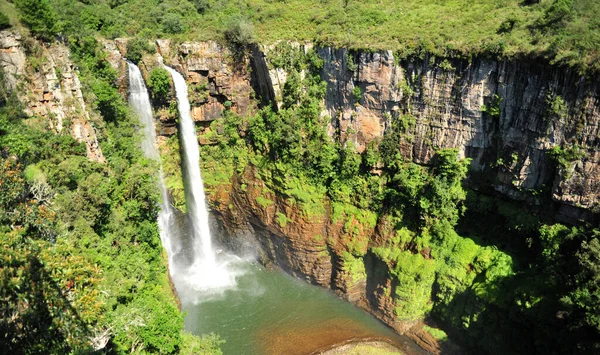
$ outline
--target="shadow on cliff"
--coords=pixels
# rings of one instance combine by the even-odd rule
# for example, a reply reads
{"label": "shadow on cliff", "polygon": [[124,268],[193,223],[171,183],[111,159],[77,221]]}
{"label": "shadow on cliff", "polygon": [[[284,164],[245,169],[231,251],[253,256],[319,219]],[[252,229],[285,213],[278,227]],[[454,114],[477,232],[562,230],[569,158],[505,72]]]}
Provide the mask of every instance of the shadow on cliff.
{"label": "shadow on cliff", "polygon": [[[572,343],[572,333],[567,330],[565,322],[548,313],[548,308],[544,301],[532,306],[517,307],[514,303],[518,301],[511,291],[519,287],[522,283],[528,281],[516,276],[501,278],[495,285],[487,285],[488,290],[482,290],[483,284],[477,284],[458,294],[446,305],[435,305],[432,314],[435,319],[439,319],[446,323],[452,324],[456,327],[445,329],[450,337],[458,340],[467,347],[471,349],[477,349],[477,353],[502,354],[563,354],[573,352],[566,345]],[[500,288],[507,290],[505,294],[497,293]],[[489,302],[492,298],[496,302]],[[487,295],[481,294],[489,291]],[[478,278],[484,277],[480,274]]]}

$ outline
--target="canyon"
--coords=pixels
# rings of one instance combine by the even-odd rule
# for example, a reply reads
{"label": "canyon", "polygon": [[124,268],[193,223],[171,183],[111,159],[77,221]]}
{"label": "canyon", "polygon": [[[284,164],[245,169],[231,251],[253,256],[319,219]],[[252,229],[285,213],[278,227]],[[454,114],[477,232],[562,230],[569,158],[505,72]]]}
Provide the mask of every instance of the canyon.
{"label": "canyon", "polygon": [[[333,139],[352,143],[358,152],[364,151],[372,141],[379,142],[399,118],[408,120],[407,128],[397,148],[403,159],[427,166],[439,148],[457,148],[460,158],[471,158],[467,186],[481,193],[521,203],[536,213],[569,223],[581,221],[597,222],[600,202],[600,100],[597,77],[582,76],[572,69],[525,61],[487,58],[444,59],[426,55],[399,59],[391,52],[362,52],[296,43],[283,43],[253,48],[247,56],[237,60],[229,49],[215,42],[174,42],[158,39],[156,54],[146,55],[140,64],[141,72],[147,76],[152,68],[166,64],[183,73],[190,85],[205,88],[205,93],[191,98],[191,115],[196,124],[200,144],[212,144],[205,137],[212,123],[229,109],[240,115],[251,115],[264,105],[280,106],[288,74],[285,69],[274,65],[272,60],[286,53],[315,51],[324,62],[320,75],[327,85],[322,115],[329,118],[328,132]],[[434,339],[420,331],[421,320],[403,320],[396,312],[397,302],[395,288],[402,287],[391,275],[392,266],[374,254],[372,248],[385,245],[394,232],[383,215],[374,223],[362,223],[356,219],[336,217],[333,204],[326,200],[324,213],[312,217],[284,196],[269,190],[256,167],[249,165],[241,172],[235,172],[231,181],[210,187],[208,198],[220,242],[234,249],[255,246],[265,262],[274,264],[300,279],[324,287],[373,314],[398,332],[407,334],[431,352],[441,351]],[[40,65],[39,74],[25,91],[36,93],[23,98],[27,114],[45,116],[55,131],[62,131],[64,117],[74,117],[71,130],[73,137],[86,143],[88,159],[104,161],[94,133],[94,117],[85,106],[74,66],[69,63],[67,47],[57,44],[42,49],[51,60]],[[17,35],[3,31],[0,37],[0,62],[14,84],[23,73],[25,50]],[[127,93],[126,40],[104,41],[109,61],[117,69],[122,93]],[[178,132],[176,118],[163,109],[157,109],[156,116],[159,147]],[[563,150],[578,150],[576,156],[560,166],[550,153],[556,147]],[[365,267],[359,278],[343,256],[347,252],[355,255]],[[261,203],[261,198],[271,200],[270,204]]]}

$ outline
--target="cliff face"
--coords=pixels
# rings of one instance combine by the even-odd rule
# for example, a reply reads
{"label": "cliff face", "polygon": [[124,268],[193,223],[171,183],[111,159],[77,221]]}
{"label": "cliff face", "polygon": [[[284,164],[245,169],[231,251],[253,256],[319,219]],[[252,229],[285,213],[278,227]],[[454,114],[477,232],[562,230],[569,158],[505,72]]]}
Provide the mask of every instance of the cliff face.
{"label": "cliff face", "polygon": [[[213,210],[224,228],[227,239],[251,235],[258,241],[264,257],[289,273],[308,282],[328,288],[340,296],[360,306],[378,317],[401,333],[406,332],[416,322],[402,322],[394,314],[395,306],[393,296],[395,288],[387,271],[387,265],[368,253],[367,248],[377,242],[377,232],[374,225],[362,224],[352,218],[343,215],[337,218],[332,215],[333,207],[327,204],[324,214],[316,216],[307,215],[298,205],[291,204],[289,200],[268,190],[258,176],[255,168],[248,167],[242,176],[234,178],[230,185],[221,185],[210,198]],[[363,264],[363,258],[366,269],[359,273],[351,271],[353,259]],[[353,258],[350,254],[359,255]],[[271,201],[265,204],[265,200]]]}
{"label": "cliff face", "polygon": [[[523,200],[539,205],[539,191],[560,204],[559,215],[567,219],[592,218],[590,211],[598,212],[600,204],[600,89],[597,78],[585,78],[570,70],[534,63],[483,59],[461,60],[441,60],[433,57],[397,59],[392,52],[356,53],[326,47],[315,49],[325,62],[321,75],[327,83],[325,107],[332,120],[330,132],[353,142],[359,151],[364,150],[369,141],[380,139],[392,129],[393,120],[399,118],[413,121],[397,147],[405,158],[420,164],[427,164],[438,148],[458,148],[461,155],[472,159],[470,183],[473,188],[496,192],[517,200]],[[286,73],[269,65],[269,54],[273,47],[266,47],[266,56],[255,53],[254,60],[270,68],[268,77],[260,78],[272,87],[273,97],[277,97],[286,80]],[[559,170],[548,152],[555,147],[581,149],[581,154]],[[357,102],[353,89],[360,88],[361,98]]]}
{"label": "cliff face", "polygon": [[[60,133],[66,130],[77,140],[86,144],[87,155],[90,160],[105,162],[104,156],[99,146],[94,127],[94,120],[87,109],[81,89],[81,85],[74,66],[69,57],[69,49],[63,45],[55,43],[46,48],[34,40],[26,41],[18,34],[10,31],[0,31],[0,62],[7,77],[7,83],[16,91],[20,101],[24,104],[24,111],[26,115],[43,117],[48,124],[50,130],[56,133]],[[27,60],[26,50],[36,54],[33,62]]]}
{"label": "cliff face", "polygon": [[240,115],[247,115],[253,110],[251,99],[253,91],[250,85],[250,75],[247,63],[241,63],[233,66],[231,53],[225,48],[214,42],[206,42],[198,43],[186,42],[179,44],[173,44],[167,40],[157,40],[158,52],[165,64],[172,66],[184,74],[188,81],[188,89],[191,106],[192,119],[206,131],[210,122],[221,117],[226,108],[230,109]]}
{"label": "cliff face", "polygon": [[[441,60],[433,57],[397,59],[392,52],[358,53],[326,47],[314,49],[325,62],[321,74],[327,85],[323,114],[332,118],[329,130],[331,135],[353,142],[358,151],[364,150],[370,141],[379,140],[394,127],[393,121],[400,119],[409,122],[407,132],[398,143],[398,149],[405,158],[420,164],[428,164],[438,148],[458,148],[461,156],[472,158],[469,182],[472,188],[502,195],[539,206],[550,196],[558,207],[552,214],[569,221],[594,219],[600,207],[600,89],[597,78],[582,77],[572,70],[552,67],[537,63],[483,59],[461,60]],[[273,46],[254,50],[250,61],[234,63],[230,51],[214,42],[174,44],[167,40],[157,41],[158,55],[142,64],[149,69],[162,61],[186,74],[189,84],[193,118],[206,132],[210,122],[221,116],[227,104],[235,112],[242,115],[251,114],[256,109],[251,98],[255,96],[263,99],[263,103],[278,102],[288,74],[270,63]],[[176,132],[175,118],[161,114],[161,134],[170,135]],[[578,151],[560,167],[550,153],[558,147],[563,151]],[[294,45],[305,51],[313,49],[311,45]],[[360,99],[356,101],[354,89],[360,87]]]}
{"label": "cliff face", "polygon": [[[332,118],[329,128],[332,137],[353,143],[360,152],[373,140],[379,140],[402,120],[407,130],[396,144],[404,158],[420,164],[428,164],[438,148],[458,148],[461,156],[472,158],[469,181],[470,187],[522,201],[569,220],[596,218],[600,195],[600,108],[598,83],[569,70],[530,63],[482,59],[442,61],[429,57],[396,60],[391,52],[369,53],[349,53],[343,49],[317,48],[317,52],[324,61],[321,77],[328,83],[323,114]],[[210,197],[213,211],[226,232],[224,237],[229,244],[244,244],[244,240],[253,239],[260,245],[263,256],[292,274],[309,282],[329,288],[341,296],[360,305],[400,332],[407,332],[415,323],[401,321],[396,313],[396,290],[402,287],[391,273],[388,265],[370,252],[368,248],[383,245],[394,232],[383,215],[373,224],[335,213],[335,207],[325,202],[324,214],[312,216],[267,188],[254,168],[249,167],[229,183],[216,188]],[[253,51],[250,62],[233,63],[227,50],[214,43],[187,43],[175,45],[165,41],[158,41],[158,52],[167,63],[187,75],[193,114],[201,133],[210,129],[208,123],[219,117],[227,105],[240,114],[251,114],[255,109],[250,99],[256,94],[265,105],[279,99],[287,77],[285,70],[274,68],[270,62],[272,47]],[[167,136],[176,132],[175,119],[164,120],[161,115],[161,132]],[[160,56],[143,62],[146,71],[161,62]],[[560,167],[550,153],[554,149],[554,157],[567,150]],[[550,197],[561,208],[540,205]],[[431,258],[424,249],[424,259]]]}

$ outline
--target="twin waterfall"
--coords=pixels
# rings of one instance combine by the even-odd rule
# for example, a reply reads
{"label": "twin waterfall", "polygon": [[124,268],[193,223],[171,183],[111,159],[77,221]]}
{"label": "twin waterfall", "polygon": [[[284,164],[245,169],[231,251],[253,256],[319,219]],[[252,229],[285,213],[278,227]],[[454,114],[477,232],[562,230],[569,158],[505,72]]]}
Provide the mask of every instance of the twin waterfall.
{"label": "twin waterfall", "polygon": [[[212,245],[204,191],[199,164],[200,160],[198,140],[194,123],[191,117],[187,86],[184,77],[173,69],[165,66],[172,76],[175,87],[180,118],[180,137],[184,178],[184,185],[186,193],[187,219],[190,233],[184,233],[184,229],[175,220],[176,212],[169,203],[169,196],[165,185],[161,167],[159,181],[162,199],[158,220],[162,242],[168,254],[170,271],[174,284],[183,303],[197,303],[211,298],[212,295],[219,294],[236,284],[236,273],[229,270],[236,258],[223,253],[217,254]],[[129,101],[140,118],[144,135],[142,148],[148,158],[160,161],[160,156],[156,144],[156,135],[149,96],[138,67],[128,61],[130,86]]]}

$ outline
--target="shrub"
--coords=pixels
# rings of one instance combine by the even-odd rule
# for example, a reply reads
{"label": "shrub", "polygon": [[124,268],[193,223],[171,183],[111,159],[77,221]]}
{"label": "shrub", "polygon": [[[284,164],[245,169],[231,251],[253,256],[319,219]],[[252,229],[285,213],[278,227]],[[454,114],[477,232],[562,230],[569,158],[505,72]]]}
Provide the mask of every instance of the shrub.
{"label": "shrub", "polygon": [[546,97],[546,103],[548,106],[546,114],[547,118],[552,119],[563,119],[567,117],[568,113],[568,108],[563,98],[559,95],[553,95],[549,93]]}
{"label": "shrub", "polygon": [[244,49],[255,43],[256,41],[253,24],[247,20],[239,17],[231,18],[224,32],[224,36],[226,41],[232,46],[234,50]]}
{"label": "shrub", "polygon": [[579,146],[575,145],[573,146],[564,148],[559,146],[555,146],[548,151],[549,156],[556,162],[559,168],[565,170],[569,167],[572,162],[585,158],[587,156],[587,152]]}
{"label": "shrub", "polygon": [[153,69],[150,73],[148,81],[148,89],[150,90],[153,100],[157,103],[163,104],[167,102],[171,87],[171,79],[170,75],[166,69],[157,67]]}
{"label": "shrub", "polygon": [[360,101],[362,97],[362,91],[359,86],[355,86],[352,91],[352,94],[356,104],[358,104]]}
{"label": "shrub", "polygon": [[127,53],[127,58],[134,63],[138,64],[142,57],[144,52],[148,52],[152,53],[154,51],[154,47],[150,45],[146,40],[136,38],[127,42],[127,47],[126,45]]}
{"label": "shrub", "polygon": [[0,30],[6,29],[11,27],[11,25],[9,19],[4,13],[0,12]]}
{"label": "shrub", "polygon": [[123,102],[123,100],[119,93],[114,88],[111,84],[104,81],[96,81],[90,86],[96,98],[95,105],[102,115],[105,121],[110,122],[114,122],[122,120],[126,114],[126,107]]}
{"label": "shrub", "polygon": [[181,18],[180,16],[176,14],[171,13],[166,15],[165,16],[162,22],[164,32],[168,33],[169,34],[175,34],[183,32],[184,28],[183,29],[183,24],[181,22]]}
{"label": "shrub", "polygon": [[484,105],[481,107],[481,111],[485,113],[488,113],[491,117],[495,118],[499,118],[501,113],[501,108],[500,106],[503,99],[503,98],[496,94],[494,94],[494,95],[491,99],[491,104],[489,105]]}
{"label": "shrub", "polygon": [[210,8],[210,5],[208,0],[191,0],[192,3],[196,9],[196,11],[200,14],[204,13],[204,12]]}

